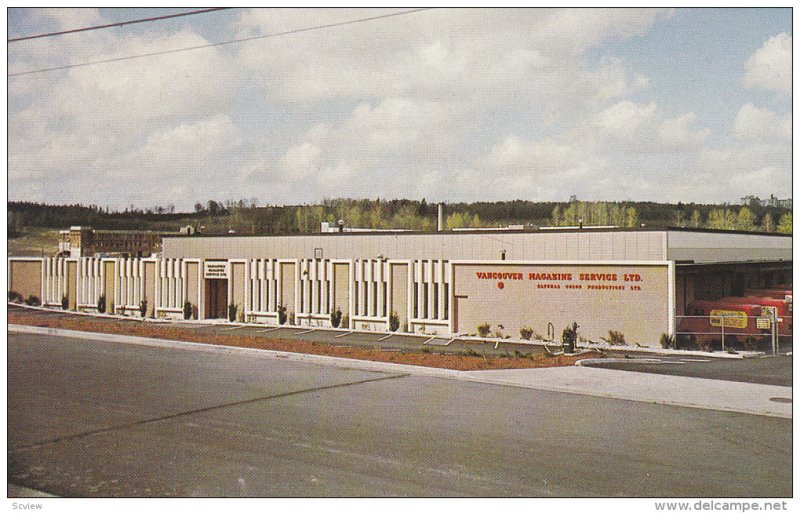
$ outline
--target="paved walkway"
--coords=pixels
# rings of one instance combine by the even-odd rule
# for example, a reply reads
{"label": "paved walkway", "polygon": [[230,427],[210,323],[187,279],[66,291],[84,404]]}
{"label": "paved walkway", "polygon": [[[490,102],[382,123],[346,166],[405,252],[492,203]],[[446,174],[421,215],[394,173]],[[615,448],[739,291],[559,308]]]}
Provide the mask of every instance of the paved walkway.
{"label": "paved walkway", "polygon": [[637,401],[763,415],[786,418],[792,418],[792,388],[788,387],[680,376],[672,376],[577,366],[540,369],[517,369],[462,372],[467,378],[486,383]]}
{"label": "paved walkway", "polygon": [[204,351],[243,352],[255,357],[279,358],[362,370],[412,374],[500,385],[661,404],[788,418],[792,418],[792,387],[779,386],[680,376],[661,375],[577,366],[537,369],[521,369],[478,371],[461,371],[313,355],[153,339],[123,335],[113,335],[28,326],[8,325],[9,331],[15,332],[48,334],[132,344],[171,347]]}

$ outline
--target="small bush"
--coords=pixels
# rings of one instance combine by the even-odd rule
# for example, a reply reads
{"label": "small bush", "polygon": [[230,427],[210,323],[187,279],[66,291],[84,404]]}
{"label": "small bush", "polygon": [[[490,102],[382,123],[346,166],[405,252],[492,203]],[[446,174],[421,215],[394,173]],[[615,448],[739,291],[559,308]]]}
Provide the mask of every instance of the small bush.
{"label": "small bush", "polygon": [[486,338],[489,334],[491,326],[489,323],[484,323],[477,326],[477,329],[479,337]]}
{"label": "small bush", "polygon": [[753,351],[757,349],[759,344],[758,343],[758,337],[748,336],[744,339],[743,343],[745,350],[749,351]]}
{"label": "small bush", "polygon": [[608,342],[612,345],[627,345],[625,338],[623,333],[618,331],[613,330],[609,330],[609,335]]}
{"label": "small bush", "polygon": [[404,322],[402,327],[402,331],[407,333],[409,331],[408,324],[407,322]]}
{"label": "small bush", "polygon": [[333,328],[337,328],[340,326],[342,319],[342,313],[341,309],[337,307],[335,311],[331,313],[330,317],[331,325]]}
{"label": "small bush", "polygon": [[400,322],[399,321],[399,317],[396,311],[393,311],[389,319],[389,327],[390,331],[395,332],[399,329]]}
{"label": "small bush", "polygon": [[562,344],[564,347],[565,352],[574,352],[575,347],[575,343],[578,338],[578,334],[577,330],[580,326],[575,322],[573,322],[572,326],[568,326],[563,330],[562,335]]}
{"label": "small bush", "polygon": [[140,317],[145,318],[147,314],[148,304],[148,300],[144,299],[140,301],[139,308]]}
{"label": "small bush", "polygon": [[69,307],[69,300],[67,296],[68,295],[62,295],[61,301],[61,305],[63,310],[67,310]]}
{"label": "small bush", "polygon": [[533,329],[530,327],[521,327],[520,330],[520,337],[525,340],[531,340],[531,339],[533,335]]}
{"label": "small bush", "polygon": [[712,339],[705,337],[699,337],[696,341],[698,347],[700,351],[707,352],[711,352],[712,343]]}
{"label": "small bush", "polygon": [[8,292],[8,298],[9,302],[19,303],[23,303],[23,298],[21,294],[13,290]]}
{"label": "small bush", "polygon": [[676,349],[676,340],[674,336],[668,335],[666,333],[662,333],[659,340],[661,347],[665,349]]}
{"label": "small bush", "polygon": [[291,325],[296,325],[296,318],[294,312],[290,312],[287,316],[287,322]]}
{"label": "small bush", "polygon": [[187,301],[186,301],[183,306],[183,318],[184,320],[188,320],[192,317],[193,311],[193,307],[191,302]]}
{"label": "small bush", "polygon": [[39,306],[41,303],[39,297],[34,295],[30,295],[25,301],[25,304],[31,306]]}
{"label": "small bush", "polygon": [[100,295],[97,300],[97,309],[98,313],[105,313],[106,311],[106,296],[104,295]]}
{"label": "small bush", "polygon": [[228,318],[229,322],[233,322],[237,319],[238,305],[232,303],[228,305]]}
{"label": "small bush", "polygon": [[692,334],[681,334],[675,337],[675,349],[694,349],[696,345],[696,336]]}
{"label": "small bush", "polygon": [[282,305],[278,305],[277,309],[278,315],[278,325],[282,325],[286,323],[287,319],[286,307]]}

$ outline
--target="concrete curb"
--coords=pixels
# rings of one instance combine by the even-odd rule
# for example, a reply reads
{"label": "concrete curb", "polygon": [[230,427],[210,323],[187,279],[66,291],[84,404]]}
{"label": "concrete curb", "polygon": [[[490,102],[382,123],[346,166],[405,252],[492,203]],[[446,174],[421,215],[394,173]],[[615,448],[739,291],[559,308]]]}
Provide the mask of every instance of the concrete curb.
{"label": "concrete curb", "polygon": [[[277,359],[365,371],[432,377],[487,384],[523,388],[657,404],[787,418],[792,418],[791,405],[771,404],[767,407],[754,408],[742,405],[742,401],[738,401],[739,407],[721,403],[712,393],[708,396],[718,402],[679,400],[668,397],[671,387],[662,385],[669,383],[681,383],[699,387],[703,385],[716,386],[721,393],[734,386],[747,391],[759,391],[761,395],[784,394],[792,395],[792,388],[763,385],[735,383],[717,380],[676,376],[658,376],[652,378],[660,382],[655,393],[631,393],[630,388],[637,388],[630,372],[579,366],[535,369],[517,369],[481,371],[466,371],[362,360],[260,349],[245,348],[121,335],[78,331],[22,325],[8,325],[9,332],[51,335],[164,348],[240,354],[264,358]],[[625,385],[611,392],[602,390],[596,385],[585,379],[580,384],[581,378],[597,377],[597,370],[602,375],[615,378]]]}

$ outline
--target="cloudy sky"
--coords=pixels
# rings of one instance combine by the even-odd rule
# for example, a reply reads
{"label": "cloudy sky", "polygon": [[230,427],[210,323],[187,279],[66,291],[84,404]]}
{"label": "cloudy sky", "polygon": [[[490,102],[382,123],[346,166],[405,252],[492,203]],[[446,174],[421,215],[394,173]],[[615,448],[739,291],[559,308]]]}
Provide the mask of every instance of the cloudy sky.
{"label": "cloudy sky", "polygon": [[[425,198],[429,201],[528,200],[626,200],[733,202],[746,195],[791,197],[791,72],[792,22],[790,9],[616,10],[432,10],[172,54],[10,77],[8,81],[8,188],[10,200],[95,204],[117,208],[171,204],[188,211],[197,200],[256,198],[260,204],[297,204],[338,197]],[[9,73],[164,51],[361,19],[404,10],[232,10],[7,44]],[[148,9],[9,9],[8,38],[180,12]]]}

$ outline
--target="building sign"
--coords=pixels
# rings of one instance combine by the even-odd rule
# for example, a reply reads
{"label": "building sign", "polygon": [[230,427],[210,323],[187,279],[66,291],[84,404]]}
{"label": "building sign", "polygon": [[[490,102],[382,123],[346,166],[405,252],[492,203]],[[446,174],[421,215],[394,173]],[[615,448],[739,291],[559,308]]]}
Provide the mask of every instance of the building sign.
{"label": "building sign", "polygon": [[743,311],[719,310],[712,310],[710,313],[710,325],[717,327],[742,328],[747,328],[747,314]]}
{"label": "building sign", "polygon": [[207,279],[229,279],[229,264],[227,261],[223,262],[215,261],[206,261],[204,268],[204,277]]}
{"label": "building sign", "polygon": [[479,280],[497,281],[497,287],[502,290],[505,286],[504,281],[522,281],[533,282],[536,289],[567,290],[593,290],[620,291],[624,290],[637,291],[641,290],[642,275],[638,273],[628,272],[584,273],[578,272],[529,272],[525,273],[513,272],[475,271],[475,276]]}
{"label": "building sign", "polygon": [[758,317],[756,320],[756,325],[757,329],[770,329],[771,327],[771,323],[769,318],[765,317]]}

